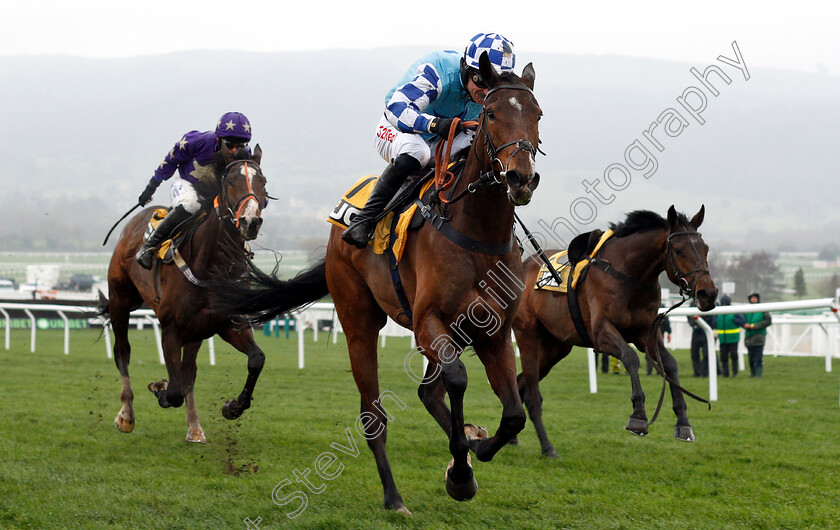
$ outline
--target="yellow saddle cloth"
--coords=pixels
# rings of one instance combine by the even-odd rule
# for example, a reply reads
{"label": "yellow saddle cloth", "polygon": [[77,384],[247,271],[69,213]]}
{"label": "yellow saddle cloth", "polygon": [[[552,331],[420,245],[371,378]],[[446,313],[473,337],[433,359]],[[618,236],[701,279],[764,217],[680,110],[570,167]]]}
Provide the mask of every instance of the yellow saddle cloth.
{"label": "yellow saddle cloth", "polygon": [[544,263],[539,271],[534,289],[567,293],[568,280],[571,269],[569,263],[560,261],[567,255],[568,251],[564,250],[554,254],[548,258],[550,262],[561,278],[562,282],[559,286],[548,268]]}
{"label": "yellow saddle cloth", "polygon": [[[168,210],[164,208],[156,208],[154,211],[147,227],[144,237],[145,240],[149,240],[148,239],[160,223],[168,213]],[[170,248],[172,243],[172,239],[168,239],[162,243],[158,249],[157,254],[160,259],[163,260]]]}
{"label": "yellow saddle cloth", "polygon": [[[351,218],[363,208],[372,192],[379,176],[364,176],[358,180],[342,197],[339,203],[330,214],[327,221],[335,225],[346,229],[350,224]],[[400,260],[406,244],[409,226],[418,206],[412,202],[408,208],[400,213],[395,232],[396,236],[392,246],[397,261]],[[373,252],[377,254],[383,254],[390,244],[390,235],[393,218],[396,212],[391,211],[377,223],[374,234]],[[428,180],[421,188],[417,198],[422,198],[428,189],[434,184],[434,180]]]}
{"label": "yellow saddle cloth", "polygon": [[543,264],[537,276],[534,289],[538,290],[542,290],[566,293],[568,289],[570,275],[571,277],[571,284],[574,289],[582,273],[591,262],[588,260],[594,258],[600,250],[603,245],[614,233],[612,230],[607,230],[601,237],[589,255],[589,259],[585,259],[581,259],[575,266],[573,271],[569,263],[560,261],[568,254],[568,250],[563,250],[552,255],[549,259],[549,261],[560,276],[562,283],[558,286],[556,281],[549,270],[547,265]]}

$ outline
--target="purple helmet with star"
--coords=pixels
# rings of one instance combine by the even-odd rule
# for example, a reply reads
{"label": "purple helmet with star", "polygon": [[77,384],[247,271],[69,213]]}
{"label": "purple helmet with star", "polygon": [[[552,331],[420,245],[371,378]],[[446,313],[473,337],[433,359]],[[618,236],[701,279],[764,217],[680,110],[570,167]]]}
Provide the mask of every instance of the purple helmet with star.
{"label": "purple helmet with star", "polygon": [[249,121],[244,114],[237,112],[229,112],[222,115],[218,122],[215,131],[216,138],[225,138],[230,137],[241,138],[250,141],[251,137],[251,126]]}

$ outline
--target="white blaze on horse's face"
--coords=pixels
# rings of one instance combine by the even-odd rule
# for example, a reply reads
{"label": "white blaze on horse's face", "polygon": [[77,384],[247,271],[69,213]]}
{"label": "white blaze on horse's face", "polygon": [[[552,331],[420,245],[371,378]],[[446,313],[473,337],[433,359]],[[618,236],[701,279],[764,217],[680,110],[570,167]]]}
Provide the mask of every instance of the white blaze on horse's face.
{"label": "white blaze on horse's face", "polygon": [[510,104],[521,113],[522,109],[522,106],[518,101],[516,97],[511,97],[509,100]]}
{"label": "white blaze on horse's face", "polygon": [[[248,219],[251,219],[259,215],[259,205],[256,199],[251,196],[241,211],[241,217]],[[254,184],[254,178],[256,175],[257,171],[254,167],[250,167],[246,164],[243,164],[240,170],[241,174],[248,180],[248,186],[249,190],[253,190]]]}

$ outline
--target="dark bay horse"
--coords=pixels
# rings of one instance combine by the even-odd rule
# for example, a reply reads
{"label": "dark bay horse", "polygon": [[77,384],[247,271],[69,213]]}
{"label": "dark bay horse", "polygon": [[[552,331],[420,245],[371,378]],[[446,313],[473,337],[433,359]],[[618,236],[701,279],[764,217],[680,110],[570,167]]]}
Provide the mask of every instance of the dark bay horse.
{"label": "dark bay horse", "polygon": [[[510,330],[521,296],[521,253],[513,236],[514,206],[528,204],[540,178],[534,167],[541,110],[532,92],[535,75],[532,65],[525,66],[521,78],[512,73],[496,74],[485,54],[480,58],[480,70],[489,87],[474,142],[468,155],[463,175],[444,196],[463,198],[440,207],[448,218],[439,232],[429,221],[410,237],[398,267],[406,299],[401,301],[392,282],[388,257],[349,245],[340,239],[341,228],[332,227],[324,262],[287,282],[256,273],[260,289],[236,293],[235,288],[225,293],[227,306],[246,314],[262,314],[262,321],[330,292],[347,339],[353,375],[361,397],[361,419],[380,474],[386,508],[408,513],[394,480],[386,453],[387,414],[380,402],[387,393],[380,394],[377,361],[377,334],[389,318],[414,331],[419,351],[430,361],[426,375],[417,377],[419,397],[448,437],[453,462],[446,473],[446,491],[457,500],[471,499],[478,489],[467,454],[472,449],[479,460],[488,461],[525,426],[526,417],[516,384],[516,370]],[[458,355],[470,344],[484,364],[488,381],[504,406],[500,424],[494,437],[464,422],[463,399],[467,384],[467,370]],[[444,401],[448,393],[451,410]]]}
{"label": "dark bay horse", "polygon": [[[707,258],[708,248],[697,229],[704,219],[704,207],[690,220],[671,206],[665,219],[651,211],[636,211],[629,214],[623,223],[609,226],[615,233],[603,246],[596,256],[619,274],[611,274],[591,265],[584,280],[579,283],[576,290],[584,327],[596,351],[617,357],[624,365],[631,379],[633,411],[625,428],[638,435],[647,435],[648,429],[645,401],[638,374],[639,358],[628,342],[654,359],[658,350],[665,375],[671,381],[670,390],[677,421],[673,436],[684,441],[694,441],[694,435],[686,413],[686,404],[680,389],[676,361],[664,346],[658,324],[654,333],[649,333],[659,311],[661,294],[659,276],[664,271],[681,292],[695,298],[698,307],[704,311],[714,308],[717,290],[708,271]],[[526,289],[513,327],[521,356],[522,372],[518,377],[519,390],[539,437],[543,454],[552,457],[558,456],[547,436],[542,420],[542,398],[538,385],[555,364],[567,356],[574,345],[587,346],[573,324],[566,293],[533,289],[541,264],[536,260],[526,260],[524,278]]]}
{"label": "dark bay horse", "polygon": [[[143,235],[155,207],[149,207],[133,217],[122,233],[113,253],[108,272],[109,299],[103,301],[101,312],[109,315],[115,338],[113,350],[116,365],[122,377],[121,409],[115,419],[116,427],[124,433],[132,432],[135,424],[132,390],[129,377],[130,345],[128,340],[129,314],[144,302],[155,311],[160,323],[168,381],[148,385],[163,407],[179,407],[186,401],[187,442],[206,442],[196,409],[193,390],[196,373],[196,357],[202,341],[216,334],[248,356],[248,376],[241,395],[223,405],[223,415],[229,419],[237,419],[250,405],[253,390],[264,363],[264,354],[255,342],[251,329],[235,323],[229,314],[220,313],[208,308],[208,291],[203,287],[190,282],[176,265],[157,262],[150,272],[144,269],[135,261],[135,254],[143,242]],[[190,239],[179,250],[198,282],[212,274],[227,274],[243,270],[246,259],[245,241],[256,239],[261,223],[261,211],[266,199],[265,178],[259,166],[262,152],[258,145],[251,158],[237,159],[223,146],[214,163],[214,174],[210,182],[195,184],[203,201],[219,201],[216,209],[205,203],[203,210],[209,211]]]}

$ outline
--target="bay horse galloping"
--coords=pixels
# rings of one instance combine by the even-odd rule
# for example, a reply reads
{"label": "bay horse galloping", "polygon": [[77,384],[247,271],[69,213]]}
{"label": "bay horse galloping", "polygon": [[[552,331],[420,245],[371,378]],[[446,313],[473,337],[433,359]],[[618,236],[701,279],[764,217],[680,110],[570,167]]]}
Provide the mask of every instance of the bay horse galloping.
{"label": "bay horse galloping", "polygon": [[[542,420],[542,398],[538,384],[557,363],[569,354],[573,346],[588,346],[599,352],[618,358],[625,366],[631,380],[633,412],[625,428],[638,435],[648,434],[648,423],[644,405],[645,401],[638,374],[639,358],[628,342],[656,361],[658,352],[665,377],[669,382],[674,411],[677,417],[674,437],[693,442],[694,435],[686,413],[686,404],[679,384],[677,362],[664,346],[657,319],[661,295],[659,276],[664,271],[681,292],[696,299],[698,308],[704,311],[714,308],[717,290],[709,273],[707,261],[708,248],[697,229],[704,219],[704,206],[690,221],[671,206],[666,219],[651,211],[636,211],[629,214],[623,223],[609,226],[614,232],[592,259],[587,249],[583,259],[591,259],[586,277],[577,284],[576,292],[583,329],[580,334],[574,324],[567,293],[533,289],[542,264],[528,259],[524,267],[525,293],[513,326],[521,357],[522,372],[518,377],[519,390],[538,435],[543,455],[551,457],[558,456],[547,436]],[[572,242],[572,248],[579,239],[588,247],[586,233]],[[655,333],[649,332],[655,324]]]}
{"label": "bay horse galloping", "polygon": [[[175,264],[156,263],[152,270],[145,270],[135,259],[136,252],[143,243],[143,235],[155,208],[150,207],[133,217],[122,233],[113,253],[108,272],[109,299],[101,301],[100,313],[109,315],[115,338],[113,350],[116,365],[122,377],[121,409],[115,419],[116,427],[124,433],[132,432],[135,424],[132,390],[129,377],[130,345],[128,340],[129,314],[144,302],[153,309],[160,322],[162,344],[169,380],[149,385],[163,407],[179,407],[186,401],[187,442],[206,442],[196,409],[193,390],[196,373],[196,357],[202,341],[216,334],[248,356],[248,376],[243,390],[237,398],[224,404],[222,412],[227,419],[237,419],[250,405],[254,387],[264,364],[264,354],[255,342],[251,329],[235,322],[229,315],[208,308],[208,292],[201,279],[214,274],[241,275],[246,259],[245,241],[256,239],[262,222],[261,211],[266,199],[265,178],[259,165],[262,152],[258,145],[250,158],[237,159],[223,144],[215,160],[212,181],[195,184],[203,203],[204,218],[179,251],[188,267],[184,274]],[[216,209],[207,203],[216,199]]]}
{"label": "bay horse galloping", "polygon": [[[446,474],[446,491],[456,500],[472,499],[478,488],[467,456],[472,449],[479,460],[488,461],[525,426],[526,417],[516,384],[516,370],[510,330],[521,296],[521,266],[521,253],[513,235],[514,206],[528,204],[540,179],[534,168],[541,110],[532,91],[535,75],[532,65],[525,66],[521,78],[510,72],[497,75],[485,53],[479,60],[480,73],[489,86],[474,142],[467,156],[463,174],[444,195],[449,204],[421,208],[428,221],[409,238],[398,266],[402,287],[402,297],[396,291],[388,256],[348,245],[340,239],[342,228],[331,228],[325,261],[287,282],[257,273],[261,289],[237,293],[235,288],[225,292],[227,306],[265,320],[330,292],[346,336],[354,378],[361,396],[362,420],[384,489],[384,507],[408,514],[394,480],[386,453],[387,411],[383,410],[378,379],[377,336],[389,317],[415,333],[418,349],[430,362],[424,377],[417,377],[419,398],[447,435],[453,460]],[[485,367],[487,378],[504,406],[500,424],[494,436],[467,424],[465,433],[463,398],[467,385],[467,372],[458,355],[470,344]],[[496,280],[509,288],[503,293]],[[451,411],[444,400],[449,395]]]}

